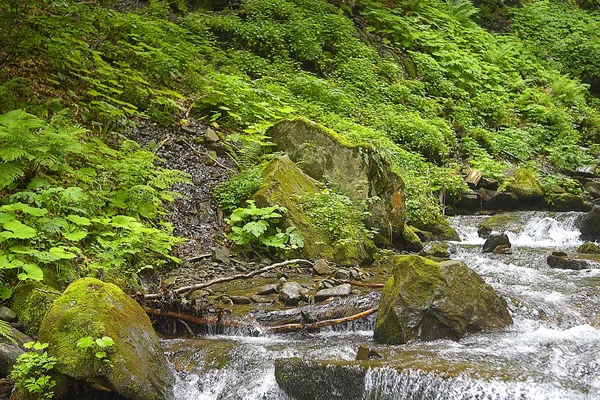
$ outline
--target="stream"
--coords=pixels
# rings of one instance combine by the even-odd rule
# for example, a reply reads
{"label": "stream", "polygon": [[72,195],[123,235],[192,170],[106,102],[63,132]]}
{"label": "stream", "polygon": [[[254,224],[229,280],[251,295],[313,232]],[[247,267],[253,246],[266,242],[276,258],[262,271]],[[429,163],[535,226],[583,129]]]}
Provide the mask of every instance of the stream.
{"label": "stream", "polygon": [[[275,380],[274,359],[297,357],[308,360],[354,360],[360,343],[387,352],[412,368],[399,370],[385,367],[369,369],[364,378],[363,399],[600,399],[600,330],[589,324],[600,315],[600,268],[577,271],[550,269],[546,263],[546,256],[555,249],[573,253],[581,243],[577,223],[580,213],[519,212],[506,214],[512,217],[506,228],[514,249],[511,255],[481,254],[484,239],[477,236],[477,225],[488,217],[474,216],[452,217],[451,221],[463,241],[451,244],[452,258],[463,260],[507,299],[515,324],[499,332],[471,334],[459,341],[441,340],[430,342],[414,342],[399,346],[376,345],[372,340],[374,317],[340,326],[326,328],[317,333],[303,333],[253,337],[236,335],[234,331],[223,334],[192,339],[170,339],[162,342],[176,376],[175,398],[179,400],[218,399],[288,399]],[[333,384],[343,386],[346,382],[340,381]]]}

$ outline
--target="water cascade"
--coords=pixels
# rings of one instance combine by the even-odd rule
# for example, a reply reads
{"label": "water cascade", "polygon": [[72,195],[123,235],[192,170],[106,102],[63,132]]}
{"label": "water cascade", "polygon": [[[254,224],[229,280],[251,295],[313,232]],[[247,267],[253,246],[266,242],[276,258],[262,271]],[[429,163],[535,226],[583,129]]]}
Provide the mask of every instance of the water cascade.
{"label": "water cascade", "polygon": [[[556,250],[572,252],[581,244],[576,223],[582,214],[568,213],[519,212],[510,214],[510,222],[505,226],[513,247],[512,255],[481,254],[482,239],[477,235],[477,225],[487,217],[473,216],[453,217],[452,222],[463,240],[451,244],[452,258],[462,259],[507,299],[515,324],[500,332],[472,334],[459,341],[414,342],[401,346],[379,346],[372,343],[372,318],[359,324],[325,329],[317,333],[303,333],[254,337],[217,335],[194,339],[167,339],[164,344],[177,377],[176,398],[181,400],[212,399],[288,399],[276,382],[274,360],[298,356],[304,360],[354,360],[359,345],[363,343],[392,355],[408,368],[375,367],[366,370],[362,376],[362,392],[356,398],[371,399],[600,399],[600,331],[593,322],[600,314],[600,268],[577,271],[551,269],[546,263],[547,254]],[[348,383],[341,380],[333,383],[342,387]]]}

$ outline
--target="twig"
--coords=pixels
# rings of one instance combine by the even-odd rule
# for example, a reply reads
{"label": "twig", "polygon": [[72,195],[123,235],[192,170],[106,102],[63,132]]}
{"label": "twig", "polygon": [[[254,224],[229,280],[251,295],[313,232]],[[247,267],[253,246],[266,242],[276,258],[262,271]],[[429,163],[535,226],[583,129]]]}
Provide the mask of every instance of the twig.
{"label": "twig", "polygon": [[348,284],[361,287],[376,288],[383,288],[384,286],[384,284],[372,284],[364,283],[356,281],[347,281]]}
{"label": "twig", "polygon": [[191,257],[187,259],[185,259],[181,262],[185,262],[183,263],[198,261],[198,260],[212,256],[212,253],[204,253],[206,254],[201,254],[197,256]]}
{"label": "twig", "polygon": [[228,171],[235,173],[236,171],[233,169],[228,167],[221,163],[216,159],[212,157],[209,153],[202,153],[195,149],[187,140],[183,139],[182,140],[183,142],[187,144],[190,148],[192,152],[193,152],[199,156],[203,157],[206,156],[208,157],[218,165]]}
{"label": "twig", "polygon": [[[227,282],[240,279],[247,279],[259,274],[263,273],[276,268],[286,266],[292,264],[307,263],[305,264],[314,265],[311,261],[303,259],[293,259],[267,266],[255,271],[250,272],[246,274],[241,274],[215,279],[207,282],[178,288],[172,291],[178,294],[184,293],[195,290],[204,288],[215,284]],[[157,293],[153,294],[144,295],[144,300],[154,299],[158,299],[161,297],[161,293]]]}
{"label": "twig", "polygon": [[347,317],[342,318],[319,321],[315,323],[308,324],[304,324],[296,323],[277,326],[271,327],[266,327],[265,329],[273,333],[279,333],[299,331],[304,329],[309,330],[313,330],[322,327],[331,325],[335,325],[360,319],[372,314],[376,312],[378,308],[372,308],[357,314]]}
{"label": "twig", "polygon": [[158,151],[166,142],[171,140],[172,139],[169,135],[168,137],[162,140],[154,150],[154,152],[156,155]]}

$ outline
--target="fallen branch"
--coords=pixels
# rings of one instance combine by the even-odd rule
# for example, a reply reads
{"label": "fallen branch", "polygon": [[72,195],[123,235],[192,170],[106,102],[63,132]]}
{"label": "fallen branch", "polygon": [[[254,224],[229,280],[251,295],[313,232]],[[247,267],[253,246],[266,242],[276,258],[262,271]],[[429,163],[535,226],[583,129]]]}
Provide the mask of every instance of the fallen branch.
{"label": "fallen branch", "polygon": [[282,333],[299,331],[304,330],[312,330],[320,328],[326,326],[335,325],[360,319],[372,314],[376,312],[378,308],[372,308],[363,312],[347,317],[342,318],[319,321],[314,323],[306,324],[295,323],[271,327],[265,327],[266,330],[272,333]]}
{"label": "fallen branch", "polygon": [[159,310],[161,309],[144,308],[145,312],[150,315],[158,317],[173,318],[192,323],[198,325],[202,326],[215,325],[221,327],[242,327],[244,324],[231,320],[222,320],[219,318],[213,318],[209,319],[198,317],[192,315],[174,312]]}
{"label": "fallen branch", "polygon": [[212,256],[212,253],[204,253],[206,254],[201,254],[197,256],[192,257],[182,260],[182,262],[186,263],[190,262],[194,262],[199,260],[202,259]]}
{"label": "fallen branch", "polygon": [[377,283],[372,284],[364,283],[356,281],[347,281],[348,284],[361,287],[376,288],[383,288],[384,286],[384,284],[375,284]]}
{"label": "fallen branch", "polygon": [[[219,278],[203,283],[181,287],[173,290],[176,294],[180,294],[208,287],[215,284],[227,282],[240,279],[247,279],[276,268],[286,266],[292,264],[298,264],[303,263],[313,265],[311,261],[303,259],[293,259],[278,263],[277,263],[261,268],[261,269],[244,274],[239,274],[231,276]],[[161,297],[161,293],[157,293],[153,294],[147,294],[143,296],[143,300],[158,299]]]}

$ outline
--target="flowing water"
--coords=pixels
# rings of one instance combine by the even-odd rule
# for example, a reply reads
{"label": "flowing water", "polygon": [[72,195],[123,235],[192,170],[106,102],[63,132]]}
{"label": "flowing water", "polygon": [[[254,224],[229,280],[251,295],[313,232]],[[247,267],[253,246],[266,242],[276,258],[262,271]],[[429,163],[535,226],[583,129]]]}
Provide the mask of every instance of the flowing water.
{"label": "flowing water", "polygon": [[319,333],[249,337],[220,335],[196,339],[177,339],[165,341],[165,346],[177,377],[176,398],[184,400],[213,399],[287,399],[275,381],[274,359],[294,357],[311,360],[354,360],[359,345],[363,343],[389,353],[414,367],[399,371],[389,368],[373,368],[364,376],[364,392],[360,395],[365,399],[600,399],[600,330],[591,325],[600,313],[600,269],[574,271],[551,269],[546,264],[545,258],[553,250],[572,252],[580,245],[577,221],[581,213],[561,213],[523,212],[511,214],[513,221],[506,226],[514,251],[508,255],[482,254],[480,248],[485,241],[477,236],[477,226],[485,217],[453,217],[452,222],[463,240],[459,243],[452,243],[452,258],[463,260],[507,299],[514,321],[513,325],[499,332],[471,334],[457,342],[446,340],[410,343],[402,346],[377,346],[372,341],[373,319],[323,331]]}

